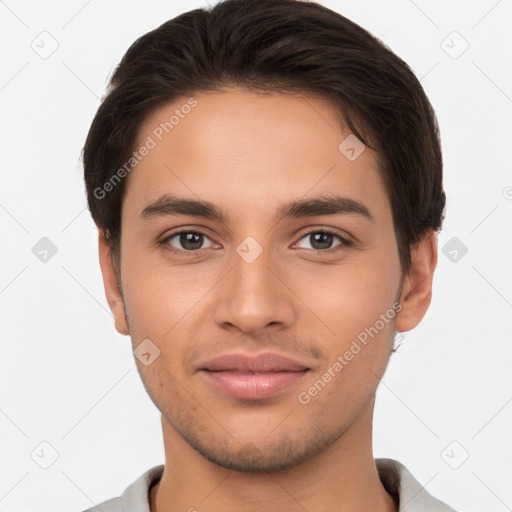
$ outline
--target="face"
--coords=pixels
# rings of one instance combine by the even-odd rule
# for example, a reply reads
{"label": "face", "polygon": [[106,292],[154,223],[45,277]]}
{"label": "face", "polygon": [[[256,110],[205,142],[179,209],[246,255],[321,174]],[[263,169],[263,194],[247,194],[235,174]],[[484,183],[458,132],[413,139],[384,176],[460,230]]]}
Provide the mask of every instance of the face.
{"label": "face", "polygon": [[[182,439],[209,460],[224,467],[249,472],[281,469],[297,465],[333,444],[354,425],[363,410],[369,407],[390,355],[402,288],[402,278],[390,204],[374,153],[368,147],[357,156],[361,146],[350,139],[339,147],[350,132],[342,130],[329,104],[319,99],[277,94],[261,95],[234,88],[227,91],[196,94],[194,108],[185,108],[188,97],[159,109],[141,127],[138,147],[152,139],[155,144],[129,175],[122,211],[121,266],[122,307],[116,307],[112,289],[109,293],[119,332],[130,334],[135,351],[143,341],[148,365],[135,358],[145,389],[162,414],[164,429]],[[246,360],[262,354],[273,354],[254,375]],[[210,209],[199,209],[165,200],[170,198],[209,202]],[[243,356],[236,363],[211,363],[216,357],[235,354]],[[160,126],[180,111],[168,132]],[[290,359],[295,366],[286,365],[278,356]],[[315,199],[325,201],[313,208]]]}

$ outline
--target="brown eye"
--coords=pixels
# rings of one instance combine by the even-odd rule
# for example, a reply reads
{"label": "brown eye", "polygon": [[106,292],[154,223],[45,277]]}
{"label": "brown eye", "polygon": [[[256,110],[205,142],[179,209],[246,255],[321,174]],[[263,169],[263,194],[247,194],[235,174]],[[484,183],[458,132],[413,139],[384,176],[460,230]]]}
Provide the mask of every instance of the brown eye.
{"label": "brown eye", "polygon": [[[309,240],[310,245],[312,250],[322,252],[326,252],[339,246],[346,246],[351,244],[345,239],[338,234],[327,230],[318,230],[316,231],[311,231],[301,238],[301,240]],[[333,243],[336,238],[341,242],[333,246]],[[301,247],[303,248],[310,249],[307,247]]]}
{"label": "brown eye", "polygon": [[196,253],[205,248],[203,246],[205,240],[209,240],[209,238],[203,233],[195,231],[179,231],[181,232],[176,232],[166,237],[161,243],[174,253]]}

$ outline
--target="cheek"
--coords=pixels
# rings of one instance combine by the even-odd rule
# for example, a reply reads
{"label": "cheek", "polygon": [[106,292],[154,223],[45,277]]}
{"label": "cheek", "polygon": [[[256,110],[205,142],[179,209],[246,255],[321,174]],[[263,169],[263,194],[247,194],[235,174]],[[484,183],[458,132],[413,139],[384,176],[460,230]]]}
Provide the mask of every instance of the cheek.
{"label": "cheek", "polygon": [[[362,404],[374,391],[388,363],[393,339],[396,310],[393,306],[399,283],[399,264],[392,251],[386,255],[385,253],[360,255],[347,266],[325,267],[322,274],[314,273],[308,277],[311,282],[305,284],[300,293],[305,297],[308,306],[322,321],[314,320],[327,334],[325,339],[321,342],[325,352],[325,362],[323,367],[313,376],[305,390],[308,396],[318,395],[318,399],[312,400],[318,405],[333,402],[342,410],[354,404]],[[308,329],[312,329],[312,322],[306,322]],[[328,326],[328,331],[324,330],[324,325]],[[319,287],[318,283],[327,283]]]}
{"label": "cheek", "polygon": [[149,339],[160,351],[154,365],[146,367],[138,365],[152,386],[160,386],[159,382],[164,382],[165,387],[169,386],[170,375],[163,369],[178,377],[185,371],[180,365],[195,345],[190,343],[195,326],[204,322],[202,316],[209,303],[208,293],[216,282],[210,271],[199,274],[186,265],[172,267],[170,263],[147,254],[137,254],[134,250],[127,259],[123,261],[123,290],[128,312],[130,333],[134,349],[145,339]]}
{"label": "cheek", "polygon": [[346,419],[347,415],[356,415],[358,410],[374,395],[389,360],[389,344],[383,340],[391,335],[389,330],[381,332],[380,339],[376,337],[365,345],[357,341],[348,345],[344,351],[340,351],[332,354],[332,359],[317,375],[312,375],[310,380],[300,389],[301,394],[297,397],[300,404],[308,404],[318,411],[322,415],[329,411],[330,420],[326,420],[338,425],[341,419]]}
{"label": "cheek", "polygon": [[315,325],[332,340],[327,346],[336,346],[340,349],[348,342],[366,328],[372,326],[393,305],[399,284],[399,266],[391,257],[386,260],[385,255],[376,256],[368,253],[364,255],[358,254],[345,264],[311,267],[311,271],[304,272],[300,279],[296,276],[292,279],[294,292],[301,298],[304,304],[304,319],[311,330]]}
{"label": "cheek", "polygon": [[162,256],[163,249],[157,249],[151,253],[130,249],[123,256],[123,267],[122,271],[124,295],[137,324],[150,328],[152,332],[162,335],[169,329],[193,307],[204,294],[204,288],[208,286],[207,280],[197,278],[197,274],[186,265],[180,265],[174,266]]}

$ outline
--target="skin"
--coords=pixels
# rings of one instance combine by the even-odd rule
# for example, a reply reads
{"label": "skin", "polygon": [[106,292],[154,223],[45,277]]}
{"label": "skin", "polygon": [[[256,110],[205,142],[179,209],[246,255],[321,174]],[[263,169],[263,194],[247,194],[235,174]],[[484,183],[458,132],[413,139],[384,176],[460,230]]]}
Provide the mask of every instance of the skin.
{"label": "skin", "polygon": [[[378,169],[377,156],[368,148],[352,162],[337,149],[349,132],[341,127],[329,103],[317,98],[276,94],[263,95],[232,87],[224,92],[197,93],[197,106],[129,173],[122,213],[121,264],[119,278],[114,269],[108,244],[100,231],[99,250],[106,295],[119,333],[131,336],[134,349],[147,337],[160,349],[160,356],[147,366],[135,359],[147,393],[161,412],[166,466],[160,483],[150,490],[151,511],[334,511],[395,511],[396,507],[380,481],[372,454],[372,421],[376,389],[389,361],[395,331],[409,331],[421,321],[430,303],[433,272],[437,262],[437,235],[429,231],[412,251],[412,269],[402,276],[389,199]],[[228,352],[256,353],[273,351],[304,363],[311,369],[301,381],[270,399],[247,401],[226,396],[209,384],[197,370],[199,363]],[[328,215],[273,221],[280,203],[331,194],[341,195],[365,203],[374,221],[357,214]],[[227,223],[182,215],[142,220],[139,213],[164,192],[215,203],[228,215]],[[373,326],[398,298],[402,309],[308,404],[301,404],[296,396],[317,381],[366,327]],[[192,257],[174,254],[158,241],[180,229],[205,233]],[[183,98],[154,112],[141,127],[138,140],[142,142],[188,98]],[[264,249],[260,256],[249,265],[235,249],[249,235]],[[348,247],[335,237],[322,249],[312,235],[327,227],[353,242]],[[186,251],[177,235],[165,244]]]}

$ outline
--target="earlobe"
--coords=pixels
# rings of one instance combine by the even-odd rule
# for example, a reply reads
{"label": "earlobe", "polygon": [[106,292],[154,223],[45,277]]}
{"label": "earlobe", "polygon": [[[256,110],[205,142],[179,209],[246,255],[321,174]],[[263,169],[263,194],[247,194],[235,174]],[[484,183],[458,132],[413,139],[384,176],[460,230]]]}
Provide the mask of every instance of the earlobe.
{"label": "earlobe", "polygon": [[124,300],[121,291],[119,282],[113,265],[110,248],[103,232],[100,229],[98,242],[99,250],[99,260],[102,273],[105,292],[108,304],[114,316],[115,327],[118,332],[123,335],[129,335],[124,307]]}
{"label": "earlobe", "polygon": [[405,332],[410,330],[417,326],[426,313],[431,301],[433,276],[437,261],[438,254],[437,233],[430,229],[416,245],[411,251],[411,267],[408,274],[404,280],[400,301],[402,307],[397,317],[395,328],[398,332]]}

